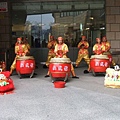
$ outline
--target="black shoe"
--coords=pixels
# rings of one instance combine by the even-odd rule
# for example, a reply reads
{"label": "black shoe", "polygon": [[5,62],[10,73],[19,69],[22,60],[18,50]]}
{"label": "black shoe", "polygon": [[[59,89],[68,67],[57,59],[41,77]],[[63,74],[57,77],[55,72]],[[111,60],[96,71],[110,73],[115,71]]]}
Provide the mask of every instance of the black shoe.
{"label": "black shoe", "polygon": [[45,75],[45,77],[51,77],[49,75]]}
{"label": "black shoe", "polygon": [[45,65],[43,65],[43,68],[49,68]]}
{"label": "black shoe", "polygon": [[35,66],[36,70],[38,67],[39,66]]}
{"label": "black shoe", "polygon": [[75,68],[79,68],[75,65],[73,67]]}
{"label": "black shoe", "polygon": [[34,73],[34,75],[37,75],[37,73]]}
{"label": "black shoe", "polygon": [[90,72],[88,70],[84,70],[84,74],[86,74]]}
{"label": "black shoe", "polygon": [[78,79],[80,78],[76,76],[72,76],[72,78],[76,78]]}
{"label": "black shoe", "polygon": [[78,68],[76,65],[75,68]]}

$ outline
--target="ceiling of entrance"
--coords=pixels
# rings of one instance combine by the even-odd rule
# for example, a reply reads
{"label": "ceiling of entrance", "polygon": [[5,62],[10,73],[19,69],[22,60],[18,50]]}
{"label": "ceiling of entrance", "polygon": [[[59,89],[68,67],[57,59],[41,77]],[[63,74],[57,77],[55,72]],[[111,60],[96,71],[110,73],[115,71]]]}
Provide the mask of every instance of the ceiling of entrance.
{"label": "ceiling of entrance", "polygon": [[[12,8],[14,11],[19,10],[25,10],[27,14],[34,14],[49,13],[54,12],[67,11],[84,10],[99,9],[103,9],[104,7],[104,0],[79,0],[75,1],[75,0],[74,1],[68,0],[58,0],[53,2],[53,0],[48,0],[45,2],[45,0],[44,1],[44,2],[38,2],[38,0],[22,0],[22,2],[12,2]],[[18,1],[16,0],[15,0],[13,1]],[[65,1],[63,2],[60,1]]]}
{"label": "ceiling of entrance", "polygon": [[104,7],[105,1],[103,0],[55,0],[57,1],[53,0],[11,0],[12,6],[12,16],[13,14],[12,21],[13,19],[13,24],[18,24],[25,23],[26,17],[28,15],[39,14],[52,13],[56,12],[73,11],[83,11],[87,10],[91,11],[89,16],[92,16],[97,18],[99,23],[99,21],[103,23],[102,24],[104,24],[103,22],[104,16]]}

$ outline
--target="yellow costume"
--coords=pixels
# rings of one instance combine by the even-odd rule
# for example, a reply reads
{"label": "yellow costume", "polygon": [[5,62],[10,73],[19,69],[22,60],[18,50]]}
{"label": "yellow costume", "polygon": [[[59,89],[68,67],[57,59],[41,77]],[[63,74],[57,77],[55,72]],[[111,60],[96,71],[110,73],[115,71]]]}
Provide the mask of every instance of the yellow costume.
{"label": "yellow costume", "polygon": [[[65,43],[62,44],[56,44],[54,52],[55,52],[56,56],[54,57],[59,58],[67,58],[67,54],[66,56],[67,52],[69,52],[68,47]],[[72,76],[76,76],[74,70],[72,63],[71,65],[71,70]]]}
{"label": "yellow costume", "polygon": [[[89,66],[90,61],[89,56],[88,48],[89,46],[88,42],[84,40],[81,40],[81,42],[79,42],[78,47],[80,49],[78,53],[78,57],[76,61],[76,67],[78,67],[78,66],[83,58],[84,58],[84,59],[88,65]],[[84,36],[81,37],[86,39],[86,37]],[[90,67],[88,67],[88,71],[90,70]]]}
{"label": "yellow costume", "polygon": [[56,55],[56,57],[65,58],[67,58],[66,54],[68,51],[68,46],[64,43],[62,44],[56,44],[54,52]]}
{"label": "yellow costume", "polygon": [[105,47],[104,49],[104,46],[100,43],[101,44],[97,43],[93,46],[93,53],[96,55],[102,55],[104,51]]}
{"label": "yellow costume", "polygon": [[[55,57],[58,58],[67,58],[67,55],[66,55],[69,50],[68,51],[68,46],[64,43],[63,42],[63,38],[62,37],[58,37],[58,44],[55,45],[54,54],[55,52]],[[76,76],[74,70],[72,63],[71,66],[71,72],[73,77],[71,78],[80,78]],[[49,73],[50,75],[49,70],[47,74],[45,77],[49,77]],[[60,42],[62,43],[59,43]]]}
{"label": "yellow costume", "polygon": [[26,47],[26,48],[28,51],[26,54],[26,55],[30,55],[30,48],[31,48],[26,38],[24,38],[24,41],[23,41]]}
{"label": "yellow costume", "polygon": [[[16,60],[18,57],[25,56],[28,51],[28,50],[25,44],[20,43],[16,43],[15,48],[15,52],[16,56],[11,66],[10,72],[12,75],[12,71],[16,68]],[[21,41],[21,38],[17,38],[18,41]]]}
{"label": "yellow costume", "polygon": [[49,50],[47,59],[46,64],[47,68],[49,65],[49,63],[52,57],[53,59],[55,56],[54,49],[57,42],[56,43],[56,39],[55,41],[53,36],[50,37],[54,40],[50,40],[48,43],[47,47]]}
{"label": "yellow costume", "polygon": [[[102,45],[104,46],[104,50],[103,55],[111,55],[110,51],[109,51],[111,47],[110,43],[108,42],[106,37],[104,37],[102,38],[103,42],[102,40]],[[116,65],[113,59],[112,60],[112,65],[115,66]]]}

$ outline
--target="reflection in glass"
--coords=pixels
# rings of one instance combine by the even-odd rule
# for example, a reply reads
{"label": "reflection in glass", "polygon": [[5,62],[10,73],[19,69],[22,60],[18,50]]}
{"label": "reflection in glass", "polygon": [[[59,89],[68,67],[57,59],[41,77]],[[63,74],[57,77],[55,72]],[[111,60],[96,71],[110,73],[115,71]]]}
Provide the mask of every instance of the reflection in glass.
{"label": "reflection in glass", "polygon": [[[95,39],[96,37],[100,37],[105,35],[105,13],[104,9],[97,9],[95,10],[81,10],[73,11],[75,10],[65,11],[55,12],[47,14],[32,15],[28,15],[25,23],[25,27],[23,24],[21,28],[21,29],[23,28],[24,29],[23,32],[18,32],[14,31],[12,32],[16,32],[16,37],[23,36],[24,36],[28,37],[30,41],[29,42],[31,45],[31,47],[35,47],[37,48],[42,47],[46,47],[46,46],[48,42],[50,33],[52,35],[57,39],[58,36],[62,36],[69,45],[69,47],[77,47],[77,44],[81,37],[81,35],[83,35],[87,36],[87,38],[91,47],[95,44]],[[13,29],[15,26],[16,25],[13,25]]]}

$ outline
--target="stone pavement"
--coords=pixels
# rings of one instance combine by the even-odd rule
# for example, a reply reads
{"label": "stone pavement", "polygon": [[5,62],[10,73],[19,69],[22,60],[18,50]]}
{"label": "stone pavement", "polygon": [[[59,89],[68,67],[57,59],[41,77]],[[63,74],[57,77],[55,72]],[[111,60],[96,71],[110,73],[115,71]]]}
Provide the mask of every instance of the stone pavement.
{"label": "stone pavement", "polygon": [[52,81],[51,83],[51,78],[44,78],[44,76],[47,72],[47,69],[43,69],[42,66],[38,66],[40,67],[36,70],[37,75],[32,78],[31,79],[26,77],[21,79],[20,80],[17,74],[16,74],[10,77],[14,80],[15,88],[14,92],[13,94],[3,95],[0,96],[0,102],[1,100],[0,109],[0,120],[120,120],[120,113],[119,115],[120,109],[120,89],[116,89],[108,88],[104,87],[103,82],[104,84],[104,77],[105,76],[101,75],[94,77],[91,73],[87,74],[83,74],[83,70],[87,68],[83,67],[82,67],[75,69],[76,74],[80,77],[79,79],[75,79],[69,78],[69,80],[66,84],[66,87],[61,89],[54,88]]}

